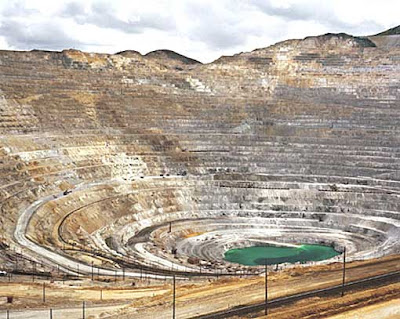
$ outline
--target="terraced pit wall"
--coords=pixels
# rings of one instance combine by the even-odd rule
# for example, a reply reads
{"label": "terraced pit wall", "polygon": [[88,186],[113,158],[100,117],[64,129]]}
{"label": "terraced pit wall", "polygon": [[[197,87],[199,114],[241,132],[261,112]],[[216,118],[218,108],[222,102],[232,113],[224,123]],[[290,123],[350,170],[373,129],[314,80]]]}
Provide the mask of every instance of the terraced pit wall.
{"label": "terraced pit wall", "polygon": [[[34,214],[27,229],[29,239],[61,254],[64,243],[101,250],[111,255],[132,255],[145,265],[149,260],[163,268],[175,262],[176,267],[191,267],[193,260],[211,268],[235,267],[221,260],[225,249],[269,242],[291,242],[322,243],[349,248],[349,255],[356,259],[375,257],[399,252],[400,129],[400,48],[378,48],[371,41],[340,34],[286,41],[270,47],[219,59],[211,64],[204,64],[162,51],[145,57],[131,50],[116,55],[88,53],[72,50],[57,52],[32,51],[26,52],[0,51],[0,225],[4,243],[11,244],[18,217],[27,207],[38,199],[83,185],[97,184],[46,203]],[[175,223],[171,233],[167,226],[170,221]]]}

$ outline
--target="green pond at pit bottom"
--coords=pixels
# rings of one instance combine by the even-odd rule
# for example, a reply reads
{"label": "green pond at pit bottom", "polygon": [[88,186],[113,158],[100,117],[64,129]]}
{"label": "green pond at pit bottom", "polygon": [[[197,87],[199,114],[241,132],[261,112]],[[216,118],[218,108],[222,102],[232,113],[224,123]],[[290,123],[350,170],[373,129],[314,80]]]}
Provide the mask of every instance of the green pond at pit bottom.
{"label": "green pond at pit bottom", "polygon": [[269,245],[263,246],[255,246],[242,248],[232,249],[225,252],[225,260],[234,263],[250,266],[279,264],[284,263],[294,263],[299,262],[304,263],[310,261],[320,261],[332,258],[340,254],[333,247],[321,245],[313,245],[305,244],[294,247],[280,246]]}

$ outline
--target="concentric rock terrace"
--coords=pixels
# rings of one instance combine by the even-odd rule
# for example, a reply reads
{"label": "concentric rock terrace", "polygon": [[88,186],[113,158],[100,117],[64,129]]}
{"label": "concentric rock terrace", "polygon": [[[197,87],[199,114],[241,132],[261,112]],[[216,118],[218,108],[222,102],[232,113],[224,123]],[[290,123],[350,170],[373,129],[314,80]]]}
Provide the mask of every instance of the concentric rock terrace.
{"label": "concentric rock terrace", "polygon": [[[0,52],[0,191],[2,243],[23,250],[24,254],[71,272],[80,264],[82,272],[89,272],[91,261],[106,274],[126,265],[148,267],[156,270],[199,271],[231,270],[241,268],[222,260],[226,249],[266,243],[292,244],[301,243],[320,243],[333,246],[340,251],[346,245],[350,259],[372,258],[400,252],[400,149],[400,49],[379,37],[359,38],[341,34],[328,34],[323,36],[282,42],[270,47],[219,59],[211,64],[202,64],[169,51],[159,51],[143,56],[134,51],[125,51],[115,55],[87,53],[73,50],[58,52]],[[138,275],[133,270],[126,275]]]}

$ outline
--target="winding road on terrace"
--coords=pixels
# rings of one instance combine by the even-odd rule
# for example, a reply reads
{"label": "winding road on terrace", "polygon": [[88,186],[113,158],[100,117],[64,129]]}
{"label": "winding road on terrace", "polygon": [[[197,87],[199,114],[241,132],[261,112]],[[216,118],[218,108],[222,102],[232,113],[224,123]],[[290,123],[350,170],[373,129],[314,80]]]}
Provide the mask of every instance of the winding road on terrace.
{"label": "winding road on terrace", "polygon": [[[70,259],[64,256],[60,255],[33,242],[26,237],[26,230],[30,220],[37,210],[43,205],[50,201],[64,196],[63,191],[55,195],[50,195],[42,198],[36,201],[28,207],[20,214],[14,234],[14,238],[20,245],[41,256],[45,260],[49,261],[61,267],[60,269],[70,274],[78,275],[77,271],[78,267],[80,274],[84,273],[89,274],[92,270],[91,266]],[[99,268],[99,274],[106,276],[122,276],[124,271],[120,270],[111,270]],[[101,182],[97,182],[78,186],[73,189],[73,192],[89,188],[97,185],[101,185]],[[126,271],[124,275],[128,277],[139,277],[141,276],[140,272]],[[166,276],[148,275],[152,278],[157,279],[164,279]]]}
{"label": "winding road on terrace", "polygon": [[[55,251],[50,250],[41,246],[30,240],[26,237],[26,233],[28,225],[32,217],[40,207],[50,201],[60,198],[65,195],[61,191],[60,193],[47,196],[40,199],[31,204],[31,205],[21,212],[15,228],[14,237],[18,244],[30,250],[30,254],[40,255],[42,259],[59,266],[65,272],[76,275],[79,266],[79,274],[90,274],[92,270],[91,266],[69,258],[59,254]],[[96,182],[78,185],[70,191],[74,192],[84,190],[96,186],[109,183],[109,181],[101,182]],[[99,274],[102,275],[115,276],[113,275],[122,276],[124,271],[118,269],[116,272],[113,270],[99,268]],[[141,253],[145,258],[152,259],[156,262],[160,262],[160,258],[154,255],[149,253],[145,250],[141,248]],[[140,272],[130,271],[126,271],[124,276],[131,277],[139,277],[141,276]],[[186,267],[180,269],[181,265],[174,263],[174,270],[180,270],[187,271]],[[166,276],[148,275],[152,278],[164,279]],[[146,176],[145,179],[161,178],[159,176]],[[176,178],[177,176],[170,176]],[[345,185],[348,187],[352,185]],[[140,244],[138,248],[140,251]]]}

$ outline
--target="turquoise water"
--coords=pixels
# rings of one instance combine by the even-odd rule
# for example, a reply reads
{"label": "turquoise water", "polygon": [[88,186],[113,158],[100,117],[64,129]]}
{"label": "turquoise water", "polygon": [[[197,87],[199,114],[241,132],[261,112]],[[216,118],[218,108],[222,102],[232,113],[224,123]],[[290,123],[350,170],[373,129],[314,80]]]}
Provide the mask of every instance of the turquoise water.
{"label": "turquoise water", "polygon": [[267,264],[268,265],[284,263],[291,263],[300,262],[304,263],[310,261],[319,261],[331,258],[340,254],[330,246],[316,245],[310,245],[306,244],[304,245],[300,245],[296,247],[289,247],[268,245],[264,246],[255,246],[242,248],[232,249],[225,252],[225,260],[231,262],[249,266],[263,265]]}

